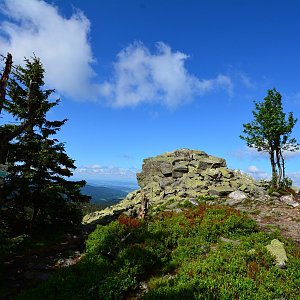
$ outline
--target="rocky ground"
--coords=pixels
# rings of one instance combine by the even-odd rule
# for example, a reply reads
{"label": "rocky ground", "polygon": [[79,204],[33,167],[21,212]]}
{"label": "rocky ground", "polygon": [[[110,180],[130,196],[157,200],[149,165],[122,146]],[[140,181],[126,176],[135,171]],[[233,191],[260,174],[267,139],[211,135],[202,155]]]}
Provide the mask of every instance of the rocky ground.
{"label": "rocky ground", "polygon": [[[273,228],[278,228],[283,236],[287,238],[292,238],[300,248],[300,195],[294,198],[295,203],[299,203],[298,207],[294,207],[285,203],[284,203],[277,198],[266,202],[257,203],[253,205],[254,211],[248,215],[256,220],[261,227],[266,230],[270,230]],[[237,207],[237,209],[245,209],[242,207]]]}

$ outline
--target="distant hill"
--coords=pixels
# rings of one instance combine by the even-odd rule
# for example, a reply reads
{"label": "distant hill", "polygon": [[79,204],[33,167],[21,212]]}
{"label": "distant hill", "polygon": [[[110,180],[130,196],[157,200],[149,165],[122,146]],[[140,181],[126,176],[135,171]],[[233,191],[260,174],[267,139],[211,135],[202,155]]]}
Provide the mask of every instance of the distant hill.
{"label": "distant hill", "polygon": [[91,203],[96,204],[108,204],[109,202],[109,205],[114,204],[125,198],[129,191],[127,187],[120,187],[122,186],[114,187],[109,187],[97,186],[87,185],[82,188],[82,193],[86,195],[91,196]]}

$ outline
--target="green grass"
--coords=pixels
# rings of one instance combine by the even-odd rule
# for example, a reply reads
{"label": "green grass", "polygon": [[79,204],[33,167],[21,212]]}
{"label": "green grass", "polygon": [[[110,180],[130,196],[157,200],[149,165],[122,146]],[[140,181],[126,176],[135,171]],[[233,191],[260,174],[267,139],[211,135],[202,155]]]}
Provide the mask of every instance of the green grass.
{"label": "green grass", "polygon": [[[177,214],[172,212],[162,212],[151,220],[141,221],[124,216],[105,226],[100,226],[91,234],[86,242],[86,256],[75,266],[62,269],[47,282],[35,289],[19,295],[19,299],[134,299],[139,291],[139,285],[142,280],[148,284],[149,291],[140,297],[144,299],[274,299],[282,298],[287,299],[300,299],[300,252],[292,243],[279,236],[278,232],[270,233],[260,232],[256,223],[245,215],[230,208],[203,205]],[[288,256],[287,269],[278,269],[273,263],[274,259],[270,256],[265,247],[274,238],[278,238],[284,242]],[[224,237],[231,240],[239,241],[241,243],[222,242],[219,237]]]}

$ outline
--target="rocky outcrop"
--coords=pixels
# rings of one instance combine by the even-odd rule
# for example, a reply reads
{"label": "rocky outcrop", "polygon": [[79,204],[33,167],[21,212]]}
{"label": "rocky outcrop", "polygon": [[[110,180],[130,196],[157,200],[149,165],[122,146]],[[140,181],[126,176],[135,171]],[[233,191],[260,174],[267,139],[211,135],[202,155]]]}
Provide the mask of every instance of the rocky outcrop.
{"label": "rocky outcrop", "polygon": [[137,179],[140,186],[147,195],[149,200],[153,202],[164,200],[172,197],[184,199],[197,198],[202,195],[219,196],[226,196],[231,193],[238,190],[245,193],[250,196],[262,192],[263,188],[252,178],[243,174],[240,172],[228,169],[224,159],[209,155],[202,151],[185,149],[182,149],[167,153],[152,158],[148,158],[143,161],[142,172],[137,174]]}
{"label": "rocky outcrop", "polygon": [[166,209],[178,210],[181,203],[188,201],[194,205],[200,197],[224,197],[231,194],[231,202],[239,203],[246,199],[266,193],[264,189],[256,180],[238,171],[228,169],[226,163],[225,159],[216,157],[199,150],[181,149],[175,151],[166,153],[155,157],[148,158],[144,160],[141,172],[137,174],[137,179],[141,189],[128,194],[126,198],[118,204],[98,212],[91,213],[84,218],[83,223],[90,223],[98,220],[107,221],[115,217],[124,212],[132,216],[137,215],[143,194],[149,201],[150,207],[152,210],[158,207],[162,207]]}

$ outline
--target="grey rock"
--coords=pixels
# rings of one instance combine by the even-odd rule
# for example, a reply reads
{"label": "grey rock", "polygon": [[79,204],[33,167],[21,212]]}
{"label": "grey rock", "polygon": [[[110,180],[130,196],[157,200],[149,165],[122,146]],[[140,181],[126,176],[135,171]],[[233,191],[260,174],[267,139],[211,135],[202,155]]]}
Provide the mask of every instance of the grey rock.
{"label": "grey rock", "polygon": [[209,190],[208,194],[212,196],[225,196],[231,193],[234,190],[230,187],[226,186],[212,186],[214,187],[210,187]]}
{"label": "grey rock", "polygon": [[172,174],[172,166],[170,162],[165,162],[163,161],[160,165],[160,170],[163,175],[167,176]]}
{"label": "grey rock", "polygon": [[190,201],[189,202],[194,205],[197,206],[200,204],[194,199],[192,198],[188,200]]}
{"label": "grey rock", "polygon": [[238,204],[242,202],[246,199],[248,198],[246,194],[244,192],[240,191],[232,191],[228,196],[229,199],[223,204],[230,205],[234,205]]}
{"label": "grey rock", "polygon": [[171,185],[173,182],[172,178],[168,177],[163,177],[165,178],[161,178],[159,182],[160,187],[163,189],[167,186]]}
{"label": "grey rock", "polygon": [[172,173],[172,177],[175,178],[181,178],[183,176],[184,172],[180,171],[173,171]]}
{"label": "grey rock", "polygon": [[280,199],[280,201],[285,203],[295,208],[295,207],[299,206],[299,203],[295,201],[294,202],[294,198],[293,195],[284,195],[286,196],[281,196]]}

